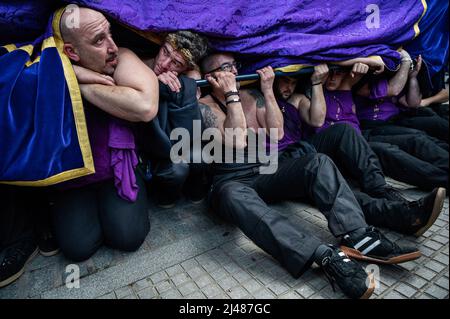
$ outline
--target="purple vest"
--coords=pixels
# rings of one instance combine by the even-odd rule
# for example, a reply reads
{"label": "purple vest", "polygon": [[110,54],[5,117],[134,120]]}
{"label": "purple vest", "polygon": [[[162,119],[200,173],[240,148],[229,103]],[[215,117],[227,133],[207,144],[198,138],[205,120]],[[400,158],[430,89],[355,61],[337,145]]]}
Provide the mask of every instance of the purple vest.
{"label": "purple vest", "polygon": [[360,132],[360,124],[356,115],[354,111],[354,105],[352,93],[351,91],[337,90],[333,91],[329,91],[324,88],[324,94],[326,103],[327,111],[324,125],[322,127],[314,129],[314,133],[318,133],[333,125],[337,123],[346,123],[350,125],[358,132]]}
{"label": "purple vest", "polygon": [[385,77],[374,81],[369,82],[370,96],[367,98],[355,95],[355,102],[357,106],[357,115],[360,120],[379,121],[386,121],[400,113],[400,110],[393,101],[391,97],[388,97],[388,81]]}
{"label": "purple vest", "polygon": [[302,122],[298,110],[291,104],[281,99],[277,99],[277,102],[283,114],[284,122],[284,135],[282,139],[278,141],[278,146],[279,152],[283,150],[288,146],[301,140],[302,136]]}

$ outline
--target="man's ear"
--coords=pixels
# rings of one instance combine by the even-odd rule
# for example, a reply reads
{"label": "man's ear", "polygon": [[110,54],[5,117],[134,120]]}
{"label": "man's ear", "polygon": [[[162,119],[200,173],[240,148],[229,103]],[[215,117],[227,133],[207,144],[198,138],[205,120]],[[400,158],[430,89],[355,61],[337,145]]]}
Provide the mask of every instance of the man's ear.
{"label": "man's ear", "polygon": [[79,62],[80,58],[74,47],[71,43],[67,43],[63,45],[63,51],[69,58],[71,60],[74,62]]}

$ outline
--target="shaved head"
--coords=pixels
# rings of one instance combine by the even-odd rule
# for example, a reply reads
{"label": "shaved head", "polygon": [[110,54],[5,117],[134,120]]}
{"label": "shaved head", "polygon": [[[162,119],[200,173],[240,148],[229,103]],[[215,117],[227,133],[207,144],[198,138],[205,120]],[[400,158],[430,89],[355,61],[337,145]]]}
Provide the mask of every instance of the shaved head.
{"label": "shaved head", "polygon": [[63,13],[61,17],[60,26],[61,34],[64,42],[76,42],[80,35],[81,34],[92,28],[95,23],[99,21],[107,21],[104,15],[101,13],[92,9],[80,7],[78,9],[79,17],[79,28],[73,26],[74,24],[72,20],[74,19],[73,15],[77,13],[66,9]]}
{"label": "shaved head", "polygon": [[100,12],[87,8],[77,7],[71,6],[67,6],[61,17],[60,26],[61,35],[64,42],[64,52],[72,61],[72,62],[89,69],[103,74],[112,75],[118,62],[117,58],[118,54],[118,49],[112,38],[110,30],[110,24],[104,15]]}

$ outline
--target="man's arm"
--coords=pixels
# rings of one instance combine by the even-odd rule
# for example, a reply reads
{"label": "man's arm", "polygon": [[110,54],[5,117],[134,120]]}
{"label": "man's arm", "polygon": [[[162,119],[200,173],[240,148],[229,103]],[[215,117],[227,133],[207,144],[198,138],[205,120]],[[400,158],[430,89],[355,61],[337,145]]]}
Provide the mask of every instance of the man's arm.
{"label": "man's arm", "polygon": [[408,79],[408,76],[412,62],[410,55],[404,50],[399,50],[402,57],[401,62],[400,68],[393,77],[389,80],[388,91],[388,96],[391,97],[396,96],[400,94],[404,88]]}
{"label": "man's arm", "polygon": [[313,127],[321,127],[324,123],[326,115],[326,103],[323,90],[323,83],[325,83],[329,70],[327,64],[321,64],[314,67],[314,72],[311,77],[312,89],[311,101],[304,94],[299,94],[293,97],[296,101],[295,106],[297,106],[301,117],[307,124]]}
{"label": "man's arm", "polygon": [[259,127],[266,129],[266,134],[270,134],[270,129],[273,128],[277,129],[277,139],[280,140],[284,135],[284,128],[283,115],[279,107],[273,92],[273,84],[275,76],[273,69],[269,66],[256,71],[260,76],[261,91],[254,89],[243,91],[249,94],[245,98],[245,103],[252,103],[256,109],[256,115]]}
{"label": "man's arm", "polygon": [[370,69],[374,69],[374,74],[381,74],[384,70],[385,65],[381,58],[377,57],[370,58],[368,57],[358,57],[360,58],[356,58],[343,61],[335,62],[331,62],[329,63],[334,64],[340,66],[344,66],[348,67],[353,66],[358,63],[361,63],[369,66]]}
{"label": "man's arm", "polygon": [[435,95],[424,99],[422,100],[421,101],[420,105],[425,107],[435,103],[444,103],[449,101],[449,90],[447,89],[443,89]]}
{"label": "man's arm", "polygon": [[[208,104],[207,99],[202,99],[198,102],[205,105],[200,107],[205,124],[209,127],[214,127],[219,129],[222,135],[224,144],[238,149],[242,149],[246,147],[246,133],[247,125],[244,113],[240,102],[231,103],[226,106],[227,110],[227,114],[226,115],[213,104]],[[221,90],[223,94],[232,91],[237,91],[235,76],[230,72],[218,72],[215,78],[208,76],[207,79],[213,88]],[[233,143],[233,132],[229,130],[236,130],[236,139]]]}
{"label": "man's arm", "polygon": [[409,74],[408,85],[408,89],[406,95],[406,106],[416,108],[420,106],[421,99],[422,95],[420,89],[419,83],[417,79],[418,74],[421,68],[422,62],[422,60],[421,56],[419,56],[416,64],[412,70],[410,70]]}
{"label": "man's arm", "polygon": [[96,84],[80,84],[80,89],[83,96],[91,103],[113,116],[133,122],[137,122],[142,121],[147,122],[153,119],[156,115],[158,110],[159,90],[158,81],[154,73],[131,51],[122,47],[119,51],[119,62],[114,73],[115,86]]}

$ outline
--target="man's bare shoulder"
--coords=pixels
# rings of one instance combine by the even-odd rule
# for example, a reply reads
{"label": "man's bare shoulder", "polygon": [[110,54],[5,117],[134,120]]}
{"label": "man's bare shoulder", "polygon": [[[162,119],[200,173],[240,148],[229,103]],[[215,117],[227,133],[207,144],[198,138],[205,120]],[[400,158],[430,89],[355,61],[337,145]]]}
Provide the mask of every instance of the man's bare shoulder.
{"label": "man's bare shoulder", "polygon": [[309,101],[309,100],[304,94],[300,93],[295,93],[289,98],[288,103],[292,104],[295,108],[299,109],[304,103]]}
{"label": "man's bare shoulder", "polygon": [[261,91],[255,88],[250,88],[248,89],[244,89],[240,91],[240,94],[243,106],[245,105],[246,106],[251,103],[255,103],[257,108],[261,108],[265,107],[265,100],[264,96],[261,92]]}

